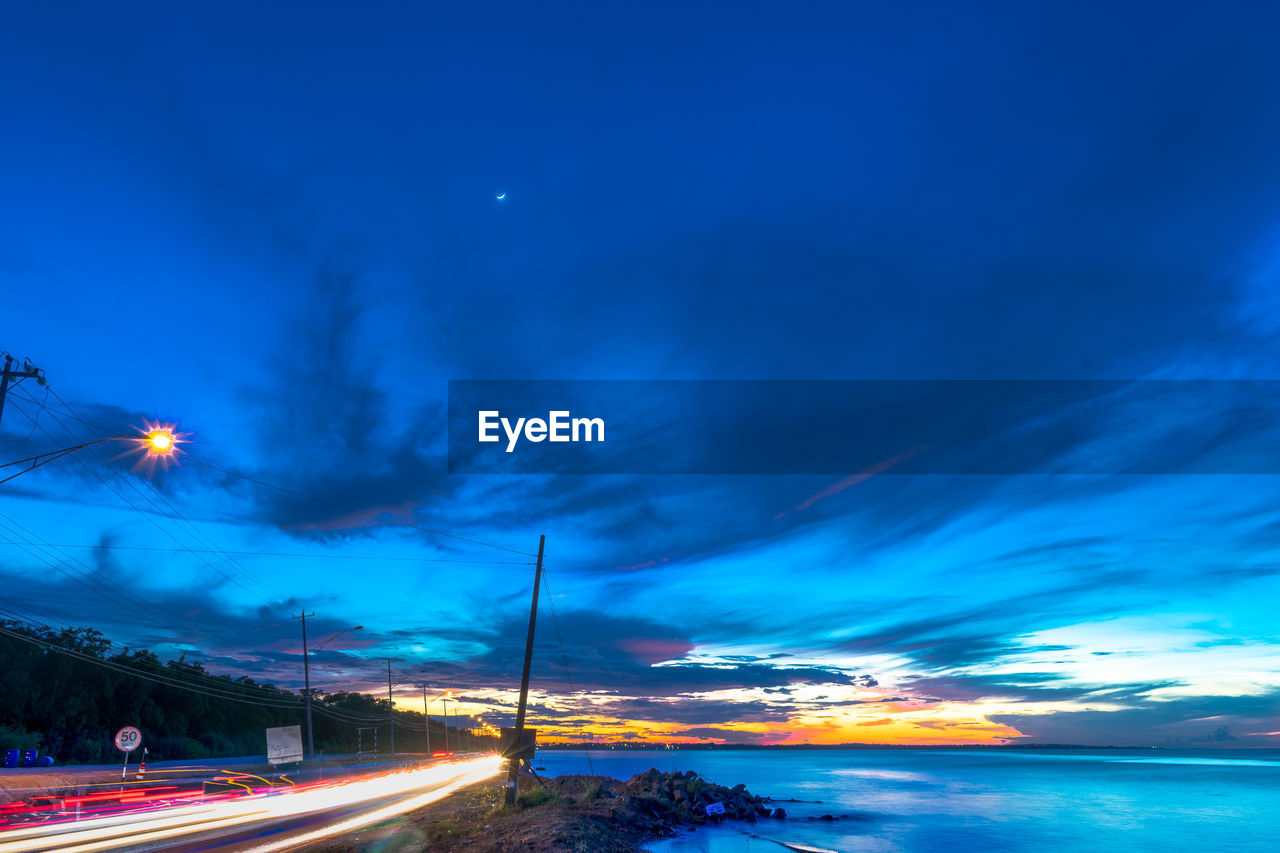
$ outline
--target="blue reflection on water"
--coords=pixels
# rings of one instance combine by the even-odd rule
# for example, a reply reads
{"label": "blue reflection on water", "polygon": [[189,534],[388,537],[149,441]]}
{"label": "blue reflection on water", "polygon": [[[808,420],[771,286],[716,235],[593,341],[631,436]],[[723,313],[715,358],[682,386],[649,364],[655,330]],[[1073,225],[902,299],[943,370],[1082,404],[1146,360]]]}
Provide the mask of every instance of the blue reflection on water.
{"label": "blue reflection on water", "polygon": [[[654,853],[734,853],[783,849],[772,840],[794,841],[847,853],[915,853],[919,851],[1096,851],[1100,853],[1158,850],[1162,853],[1272,853],[1280,849],[1280,751],[1216,752],[1128,750],[865,750],[725,751],[542,751],[538,759],[549,774],[594,772],[624,779],[647,768],[693,770],[719,784],[745,783],[753,793],[815,802],[781,803],[790,819],[699,830],[679,839],[653,844]],[[808,820],[826,814],[841,818],[837,821]]]}

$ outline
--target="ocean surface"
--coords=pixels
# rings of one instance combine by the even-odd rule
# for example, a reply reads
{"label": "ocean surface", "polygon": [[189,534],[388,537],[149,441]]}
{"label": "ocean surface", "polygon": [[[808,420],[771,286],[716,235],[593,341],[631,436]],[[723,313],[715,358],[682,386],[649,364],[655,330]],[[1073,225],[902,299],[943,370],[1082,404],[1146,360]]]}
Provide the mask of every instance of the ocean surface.
{"label": "ocean surface", "polygon": [[[624,779],[648,769],[695,771],[715,783],[730,786],[743,782],[754,794],[822,802],[780,804],[793,819],[702,829],[651,846],[654,853],[726,853],[784,851],[774,840],[797,842],[844,853],[916,851],[1022,851],[1040,853],[1055,851],[1194,853],[1278,853],[1280,849],[1280,751],[1058,750],[865,750],[731,751],[662,750],[644,751],[539,751],[537,763],[550,775],[591,772]],[[825,814],[841,817],[835,822],[808,821]]]}

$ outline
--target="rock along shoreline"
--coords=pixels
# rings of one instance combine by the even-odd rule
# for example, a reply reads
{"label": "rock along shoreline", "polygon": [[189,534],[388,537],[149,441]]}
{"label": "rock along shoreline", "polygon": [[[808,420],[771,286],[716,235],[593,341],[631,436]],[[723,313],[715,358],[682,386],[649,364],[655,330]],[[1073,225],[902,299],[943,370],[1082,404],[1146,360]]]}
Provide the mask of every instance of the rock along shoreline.
{"label": "rock along shoreline", "polygon": [[326,853],[416,853],[423,850],[480,853],[637,853],[647,844],[710,824],[783,820],[787,813],[769,798],[751,793],[744,785],[727,787],[708,781],[695,772],[664,772],[652,769],[624,781],[605,776],[569,775],[541,779],[522,777],[520,801],[514,808],[502,805],[503,790],[489,783],[473,787],[412,814],[394,825],[374,828],[313,849]]}

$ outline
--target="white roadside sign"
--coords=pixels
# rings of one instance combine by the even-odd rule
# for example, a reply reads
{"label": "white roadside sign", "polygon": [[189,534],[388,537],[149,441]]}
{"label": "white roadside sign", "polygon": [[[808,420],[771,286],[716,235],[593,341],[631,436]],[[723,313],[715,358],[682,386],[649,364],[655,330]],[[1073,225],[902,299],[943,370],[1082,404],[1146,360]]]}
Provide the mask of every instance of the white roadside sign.
{"label": "white roadside sign", "polygon": [[275,764],[301,762],[304,758],[301,729],[299,725],[266,729],[268,763]]}

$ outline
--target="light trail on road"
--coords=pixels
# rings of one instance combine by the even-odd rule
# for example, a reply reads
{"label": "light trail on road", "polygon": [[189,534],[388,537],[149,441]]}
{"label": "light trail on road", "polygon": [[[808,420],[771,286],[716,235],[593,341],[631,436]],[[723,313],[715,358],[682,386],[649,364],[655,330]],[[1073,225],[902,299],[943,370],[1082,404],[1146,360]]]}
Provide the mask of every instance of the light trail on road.
{"label": "light trail on road", "polygon": [[[214,846],[220,834],[240,833],[239,849],[261,853],[284,850],[378,823],[434,802],[459,789],[498,775],[501,760],[493,756],[349,779],[325,781],[283,790],[259,791],[229,798],[223,795],[200,802],[186,802],[157,809],[73,820],[54,821],[0,832],[0,853],[95,853],[108,850],[156,850],[199,839]],[[258,828],[278,837],[245,844],[243,834]],[[307,818],[305,831],[280,829],[299,818]],[[338,812],[338,819],[316,827],[328,812]]]}

